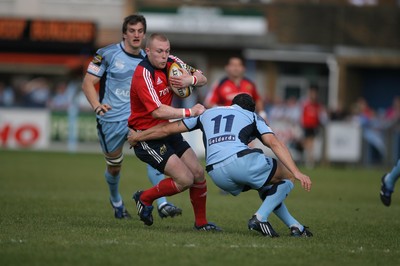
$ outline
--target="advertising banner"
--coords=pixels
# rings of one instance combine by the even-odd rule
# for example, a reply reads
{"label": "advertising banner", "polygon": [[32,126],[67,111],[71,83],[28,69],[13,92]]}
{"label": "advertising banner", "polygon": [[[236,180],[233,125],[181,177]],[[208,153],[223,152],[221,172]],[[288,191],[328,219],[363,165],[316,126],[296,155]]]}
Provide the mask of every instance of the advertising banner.
{"label": "advertising banner", "polygon": [[361,128],[357,123],[347,122],[331,122],[327,125],[326,132],[326,141],[327,145],[326,154],[328,160],[334,162],[357,162],[361,159],[362,143],[362,138],[361,136],[362,132]]}
{"label": "advertising banner", "polygon": [[0,109],[0,148],[15,148],[44,149],[49,147],[50,122],[50,116],[49,111],[41,109]]}

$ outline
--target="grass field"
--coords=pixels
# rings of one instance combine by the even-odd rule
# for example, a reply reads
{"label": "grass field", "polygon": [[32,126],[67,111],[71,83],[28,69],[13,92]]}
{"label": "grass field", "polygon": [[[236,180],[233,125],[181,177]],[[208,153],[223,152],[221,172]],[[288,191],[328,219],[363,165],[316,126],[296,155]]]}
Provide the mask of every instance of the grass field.
{"label": "grass field", "polygon": [[197,232],[192,230],[193,218],[188,192],[171,197],[170,201],[184,209],[183,216],[161,220],[157,215],[153,227],[144,226],[137,217],[131,197],[134,191],[149,187],[145,171],[145,165],[132,156],[126,156],[121,183],[121,192],[127,206],[134,218],[129,221],[116,221],[108,201],[108,190],[103,178],[104,166],[102,154],[77,154],[0,150],[0,265],[206,265],[400,265],[400,193],[394,193],[391,208],[384,207],[379,200],[380,177],[386,169],[345,167],[337,168],[320,168],[305,171],[313,179],[313,190],[309,193],[302,190],[298,183],[286,201],[288,208],[297,219],[310,227],[315,237],[307,239],[289,238],[289,230],[274,216],[269,220],[281,237],[272,239],[263,237],[247,230],[247,221],[259,206],[260,202],[255,192],[250,191],[237,197],[221,195],[209,178],[208,209],[208,218],[224,229],[222,233]]}

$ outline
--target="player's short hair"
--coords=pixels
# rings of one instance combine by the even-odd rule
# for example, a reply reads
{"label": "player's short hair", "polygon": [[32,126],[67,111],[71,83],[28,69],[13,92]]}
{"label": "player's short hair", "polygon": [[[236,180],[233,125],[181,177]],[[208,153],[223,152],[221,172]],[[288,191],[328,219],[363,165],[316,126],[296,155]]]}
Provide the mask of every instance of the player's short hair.
{"label": "player's short hair", "polygon": [[246,110],[253,112],[255,112],[255,102],[253,98],[249,94],[245,93],[242,93],[235,96],[232,101],[232,105],[235,104]]}
{"label": "player's short hair", "polygon": [[169,40],[167,36],[161,33],[152,33],[148,39],[147,37],[146,46],[146,47],[150,47],[151,43],[152,45],[153,40],[157,39],[157,40],[165,42],[168,42]]}
{"label": "player's short hair", "polygon": [[125,17],[122,27],[122,33],[125,34],[126,34],[128,26],[129,25],[134,25],[138,23],[142,23],[143,25],[144,33],[146,33],[147,27],[146,20],[144,16],[143,15],[135,14],[133,15],[132,15]]}

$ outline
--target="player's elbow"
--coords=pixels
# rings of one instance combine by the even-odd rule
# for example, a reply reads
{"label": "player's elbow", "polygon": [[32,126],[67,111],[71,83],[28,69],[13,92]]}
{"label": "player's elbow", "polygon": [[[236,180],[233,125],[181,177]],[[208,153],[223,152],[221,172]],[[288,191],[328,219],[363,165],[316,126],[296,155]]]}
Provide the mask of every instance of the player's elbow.
{"label": "player's elbow", "polygon": [[159,113],[155,112],[153,112],[152,115],[153,118],[157,119],[161,119],[162,118]]}
{"label": "player's elbow", "polygon": [[203,85],[207,84],[208,80],[207,81],[207,77],[203,76]]}
{"label": "player's elbow", "polygon": [[273,149],[273,147],[277,147],[275,146],[279,145],[279,141],[274,134],[265,134],[262,136],[262,140],[263,144],[269,148]]}
{"label": "player's elbow", "polygon": [[158,108],[151,113],[151,114],[153,118],[158,119],[164,119],[164,114],[163,110],[159,110],[163,108]]}
{"label": "player's elbow", "polygon": [[274,151],[280,150],[284,150],[286,149],[286,145],[277,138],[274,136],[271,141],[270,144],[270,148]]}
{"label": "player's elbow", "polygon": [[151,114],[153,118],[158,119],[169,119],[173,118],[173,110],[176,109],[167,105],[161,104],[157,109],[153,110]]}

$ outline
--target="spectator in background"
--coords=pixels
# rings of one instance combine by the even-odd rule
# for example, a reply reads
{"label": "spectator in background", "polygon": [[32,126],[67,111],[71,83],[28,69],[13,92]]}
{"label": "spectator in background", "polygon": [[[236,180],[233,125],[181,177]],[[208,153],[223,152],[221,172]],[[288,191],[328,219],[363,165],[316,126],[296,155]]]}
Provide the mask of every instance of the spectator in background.
{"label": "spectator in background", "polygon": [[51,97],[49,101],[49,108],[53,110],[59,110],[57,111],[63,110],[63,111],[67,110],[68,107],[71,102],[71,97],[69,97],[67,89],[67,82],[63,81],[62,81],[58,83],[57,82],[54,93]]}
{"label": "spectator in background", "polygon": [[372,120],[375,115],[375,111],[371,108],[365,98],[361,97],[359,97],[356,102],[354,106],[354,110],[353,110],[360,120],[361,120],[362,124],[367,122],[368,121]]}
{"label": "spectator in background", "polygon": [[245,75],[246,70],[243,61],[243,59],[237,56],[234,56],[229,58],[227,65],[225,66],[226,76],[216,83],[210,91],[207,96],[205,100],[204,104],[206,108],[210,108],[214,106],[228,106],[232,104],[232,99],[237,95],[241,93],[246,93],[253,97],[256,103],[256,111],[259,115],[265,119],[267,119],[266,113],[264,110],[264,106],[263,101],[259,95],[257,91],[256,85],[249,79]]}
{"label": "spectator in background", "polygon": [[287,108],[285,103],[283,99],[281,97],[277,96],[278,97],[275,97],[272,103],[269,108],[268,112],[268,116],[269,120],[271,123],[278,122],[284,120]]}
{"label": "spectator in background", "polygon": [[318,87],[315,85],[310,85],[308,92],[308,97],[303,104],[302,108],[301,123],[303,129],[304,137],[303,143],[304,153],[304,162],[307,167],[313,168],[315,164],[315,142],[316,138],[319,133],[321,125],[326,122],[327,118],[326,112],[324,106],[319,103],[318,96]]}
{"label": "spectator in background", "polygon": [[341,103],[338,103],[337,107],[330,110],[329,113],[329,119],[332,121],[342,121],[348,118],[349,115],[347,111],[343,106]]}
{"label": "spectator in background", "polygon": [[0,81],[0,107],[9,107],[13,106],[15,97],[13,89],[5,84],[4,82]]}
{"label": "spectator in background", "polygon": [[365,98],[359,97],[353,107],[353,118],[359,123],[363,130],[362,132],[363,138],[372,149],[368,149],[368,153],[367,154],[369,163],[374,163],[378,162],[384,158],[386,154],[386,147],[384,142],[383,131],[387,126],[385,121],[377,116],[375,110],[371,108]]}
{"label": "spectator in background", "polygon": [[386,110],[385,115],[385,120],[386,120],[392,123],[400,122],[400,96],[397,96],[393,98],[393,100],[392,105]]}
{"label": "spectator in background", "polygon": [[301,107],[299,103],[297,98],[294,96],[290,96],[286,101],[286,105],[285,118],[289,123],[294,124],[298,124],[298,122],[301,116]]}
{"label": "spectator in background", "polygon": [[295,160],[298,161],[301,156],[302,150],[302,130],[299,123],[301,115],[301,107],[296,97],[291,95],[285,102],[280,97],[276,97],[270,108],[268,112],[268,116],[270,124],[279,140],[284,142],[288,147],[290,149]]}
{"label": "spectator in background", "polygon": [[47,107],[48,102],[50,95],[50,84],[48,80],[46,78],[42,77],[38,77],[31,80],[26,83],[23,89],[23,96],[22,103],[24,107],[43,108]]}

